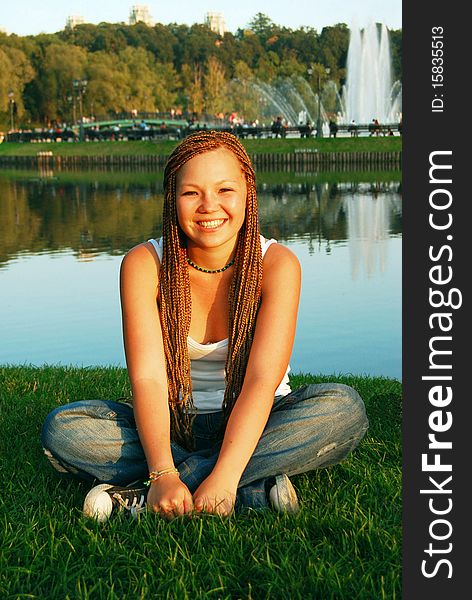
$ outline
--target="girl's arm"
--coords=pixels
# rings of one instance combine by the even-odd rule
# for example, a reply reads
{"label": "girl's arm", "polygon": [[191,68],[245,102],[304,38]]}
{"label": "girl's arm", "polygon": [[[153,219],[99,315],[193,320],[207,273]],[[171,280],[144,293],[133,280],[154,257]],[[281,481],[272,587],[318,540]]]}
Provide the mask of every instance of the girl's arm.
{"label": "girl's arm", "polygon": [[[123,259],[120,276],[120,285],[124,342],[128,372],[132,388],[134,413],[138,432],[150,472],[174,467],[170,444],[170,421],[168,403],[167,378],[162,333],[157,304],[160,265],[153,249],[147,244],[141,244],[130,251]],[[191,510],[193,506],[191,495],[187,488],[174,473],[162,477],[152,484],[148,496],[148,503],[153,509],[171,517]]]}
{"label": "girl's arm", "polygon": [[226,514],[232,509],[231,496],[235,495],[240,478],[262,434],[270,414],[274,398],[274,394],[286,371],[292,350],[295,333],[301,283],[301,269],[297,258],[288,248],[274,244],[269,249],[264,258],[264,265],[262,299],[243,387],[230,416],[217,462],[211,474],[201,485],[194,494],[194,501],[196,508],[205,505],[222,514]]}

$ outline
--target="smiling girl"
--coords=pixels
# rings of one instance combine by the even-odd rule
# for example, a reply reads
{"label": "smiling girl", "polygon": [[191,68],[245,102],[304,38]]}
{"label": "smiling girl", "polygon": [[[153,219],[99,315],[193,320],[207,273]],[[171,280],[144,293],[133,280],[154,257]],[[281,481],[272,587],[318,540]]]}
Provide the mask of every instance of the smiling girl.
{"label": "smiling girl", "polygon": [[104,521],[115,506],[137,510],[145,507],[167,518],[198,512],[226,515],[244,508],[270,508],[295,513],[299,507],[296,492],[288,476],[337,463],[356,447],[368,427],[363,402],[355,390],[340,384],[312,384],[292,392],[288,381],[289,364],[295,333],[301,278],[299,261],[289,249],[260,235],[254,170],[245,149],[232,134],[208,131],[191,134],[171,153],[164,174],[163,238],[135,246],[123,259],[121,271],[121,296],[124,344],[133,400],[132,405],[109,401],[80,401],[55,409],[47,418],[41,435],[46,454],[57,470],[99,483],[86,495],[84,513]]}

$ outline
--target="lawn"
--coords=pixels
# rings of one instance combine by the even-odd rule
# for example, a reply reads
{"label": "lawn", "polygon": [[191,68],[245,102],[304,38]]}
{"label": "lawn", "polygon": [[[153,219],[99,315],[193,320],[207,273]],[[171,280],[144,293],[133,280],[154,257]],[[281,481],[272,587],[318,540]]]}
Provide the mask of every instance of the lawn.
{"label": "lawn", "polygon": [[136,521],[117,515],[103,525],[81,517],[82,500],[89,487],[79,482],[62,480],[52,471],[42,453],[39,437],[42,421],[51,408],[76,399],[106,398],[115,399],[130,394],[126,371],[121,368],[102,368],[24,367],[0,367],[0,462],[3,486],[0,502],[0,598],[75,599],[253,599],[401,599],[401,383],[392,379],[342,376],[330,377],[293,375],[292,388],[311,382],[334,380],[354,386],[365,400],[371,428],[357,450],[341,465],[293,477],[302,508],[295,518],[269,512],[227,518],[178,519],[170,523],[148,514]]}

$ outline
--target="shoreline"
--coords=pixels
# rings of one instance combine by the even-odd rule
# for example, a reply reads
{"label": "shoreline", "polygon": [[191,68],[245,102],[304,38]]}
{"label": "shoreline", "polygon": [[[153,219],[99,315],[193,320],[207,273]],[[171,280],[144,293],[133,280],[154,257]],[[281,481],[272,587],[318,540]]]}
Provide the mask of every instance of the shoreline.
{"label": "shoreline", "polygon": [[[17,377],[24,373],[30,376],[35,374],[48,376],[57,375],[61,377],[80,377],[89,376],[93,378],[98,375],[111,376],[115,375],[119,378],[122,385],[127,379],[127,367],[111,364],[106,366],[100,365],[79,366],[70,364],[51,364],[45,363],[41,365],[37,365],[26,363],[16,364],[4,363],[0,363],[0,374]],[[394,377],[380,375],[376,375],[344,373],[319,373],[315,374],[300,372],[291,372],[289,376],[291,384],[296,387],[309,383],[334,381],[369,382],[376,384],[389,383],[402,386],[402,380]]]}
{"label": "shoreline", "polygon": [[[328,168],[332,166],[343,168],[369,168],[382,166],[383,168],[400,169],[402,162],[402,152],[305,152],[301,151],[294,153],[269,153],[249,154],[255,168],[282,170],[288,168],[298,169],[303,168]],[[46,166],[51,168],[58,167],[120,166],[145,165],[161,167],[165,166],[168,156],[164,155],[147,155],[121,156],[99,155],[77,156],[60,156],[47,152],[39,152],[37,156],[18,156],[0,155],[0,167],[7,166]]]}
{"label": "shoreline", "polygon": [[[326,168],[330,166],[351,167],[372,167],[381,165],[397,169],[401,169],[402,153],[402,138],[396,137],[337,138],[314,138],[302,139],[298,138],[254,140],[246,139],[242,141],[256,168]],[[156,142],[151,141],[87,142],[15,143],[7,142],[0,144],[0,166],[44,165],[54,167],[62,166],[69,167],[151,165],[160,167],[165,165],[168,157],[178,142],[168,140]]]}

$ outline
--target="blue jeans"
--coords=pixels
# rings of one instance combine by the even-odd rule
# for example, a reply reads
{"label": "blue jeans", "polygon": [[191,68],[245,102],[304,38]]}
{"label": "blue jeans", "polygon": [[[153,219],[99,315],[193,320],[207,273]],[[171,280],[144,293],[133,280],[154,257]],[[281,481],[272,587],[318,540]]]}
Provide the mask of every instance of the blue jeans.
{"label": "blue jeans", "polygon": [[[265,485],[267,479],[279,474],[293,475],[339,463],[358,445],[368,427],[368,422],[363,401],[355,390],[343,384],[324,383],[307,385],[285,396],[276,397],[271,413],[263,433],[243,473],[238,486],[237,507],[264,508],[268,506]],[[57,408],[48,415],[42,429],[42,444],[51,463],[59,471],[84,480],[126,485],[137,480],[144,480],[148,475],[147,463],[138,435],[131,405],[112,401],[88,400],[71,403]],[[218,435],[222,412],[197,415],[193,425],[195,448],[191,453],[172,441],[171,446],[174,462],[179,470],[181,479],[192,493],[211,472],[216,462],[221,444]]]}

